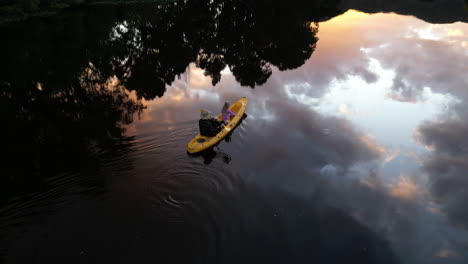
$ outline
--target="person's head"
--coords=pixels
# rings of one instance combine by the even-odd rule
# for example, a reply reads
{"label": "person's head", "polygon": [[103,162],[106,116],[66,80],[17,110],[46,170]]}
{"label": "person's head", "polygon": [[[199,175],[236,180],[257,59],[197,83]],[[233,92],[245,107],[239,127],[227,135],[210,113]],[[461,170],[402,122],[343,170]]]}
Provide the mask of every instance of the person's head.
{"label": "person's head", "polygon": [[200,118],[203,119],[210,119],[212,117],[210,112],[206,110],[202,109],[200,109]]}
{"label": "person's head", "polygon": [[229,110],[230,104],[228,101],[226,101],[223,106],[222,111],[223,112],[225,112],[228,108]]}

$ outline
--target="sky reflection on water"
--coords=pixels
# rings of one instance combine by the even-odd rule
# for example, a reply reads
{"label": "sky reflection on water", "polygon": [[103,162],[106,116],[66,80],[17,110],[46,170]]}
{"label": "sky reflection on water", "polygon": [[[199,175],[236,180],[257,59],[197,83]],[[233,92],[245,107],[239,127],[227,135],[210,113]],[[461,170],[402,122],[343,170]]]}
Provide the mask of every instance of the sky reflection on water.
{"label": "sky reflection on water", "polygon": [[[5,205],[0,210],[0,258],[8,263],[127,263],[160,262],[169,257],[172,263],[299,263],[314,261],[322,263],[465,263],[468,258],[468,208],[463,204],[467,199],[468,142],[463,138],[468,133],[467,88],[468,27],[466,23],[430,24],[411,16],[378,13],[372,15],[351,11],[327,21],[328,17],[342,13],[337,1],[326,1],[260,2],[252,10],[242,1],[200,1],[131,9],[102,7],[106,12],[73,11],[61,18],[41,20],[37,28],[26,24],[10,28],[14,41],[6,42],[7,63],[3,64],[6,75],[2,81],[2,104],[12,125],[3,138],[11,139],[5,147],[12,154],[7,167]],[[230,141],[224,141],[206,155],[187,155],[184,145],[196,134],[200,107],[217,113],[225,100],[233,101],[242,96],[249,97],[248,116],[233,133]],[[437,17],[428,15],[441,1],[415,1],[411,12],[430,21],[455,21],[451,7]],[[147,109],[130,99],[143,96]],[[268,20],[273,11],[279,15],[277,20]],[[106,89],[109,79],[113,81],[113,91]],[[322,21],[319,27],[305,21]],[[132,113],[142,117],[132,123]],[[71,56],[64,67],[62,57]],[[97,16],[102,19],[92,31]],[[223,7],[221,16],[213,11]]]}
{"label": "sky reflection on water", "polygon": [[468,211],[463,203],[468,197],[465,189],[468,183],[465,173],[468,166],[468,146],[464,137],[468,132],[468,113],[465,104],[467,97],[467,57],[468,25],[463,23],[432,25],[412,17],[393,14],[366,14],[355,11],[349,11],[343,15],[320,24],[319,43],[310,60],[297,70],[281,72],[275,69],[271,77],[265,84],[254,89],[240,87],[227,69],[222,72],[221,82],[214,87],[202,71],[191,65],[183,76],[169,87],[164,97],[149,102],[141,121],[131,125],[137,135],[160,129],[172,129],[178,123],[196,123],[199,108],[206,108],[216,113],[224,100],[234,101],[241,96],[247,96],[250,100],[242,144],[222,142],[219,147],[233,158],[227,167],[247,180],[258,184],[283,189],[304,197],[318,195],[330,204],[342,209],[389,241],[399,257],[406,263],[461,263],[467,259],[468,237]]}

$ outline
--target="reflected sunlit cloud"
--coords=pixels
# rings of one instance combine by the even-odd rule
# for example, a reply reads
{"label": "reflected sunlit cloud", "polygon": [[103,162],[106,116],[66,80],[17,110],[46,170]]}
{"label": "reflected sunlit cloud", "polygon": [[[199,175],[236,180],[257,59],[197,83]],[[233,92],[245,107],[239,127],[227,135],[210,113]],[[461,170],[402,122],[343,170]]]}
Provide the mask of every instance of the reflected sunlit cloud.
{"label": "reflected sunlit cloud", "polygon": [[421,187],[414,182],[408,177],[404,176],[400,176],[396,183],[393,184],[390,188],[390,194],[395,197],[402,199],[411,200],[415,200],[421,198],[422,192]]}

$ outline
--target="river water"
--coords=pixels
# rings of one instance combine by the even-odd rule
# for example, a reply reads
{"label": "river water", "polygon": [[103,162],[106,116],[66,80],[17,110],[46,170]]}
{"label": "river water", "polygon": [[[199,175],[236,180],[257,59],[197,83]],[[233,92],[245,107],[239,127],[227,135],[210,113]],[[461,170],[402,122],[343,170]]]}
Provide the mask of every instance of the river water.
{"label": "river water", "polygon": [[[60,15],[3,26],[0,106],[2,110],[3,170],[0,182],[0,259],[6,263],[465,263],[468,259],[468,210],[464,202],[468,199],[468,144],[464,137],[468,132],[468,19],[462,5],[440,7],[441,1],[373,6],[351,1],[270,3],[242,1],[186,1],[155,5],[101,6],[68,10]],[[243,95],[249,99],[246,117],[230,136],[210,150],[192,156],[185,151],[186,144],[197,133],[200,107],[217,114],[225,101],[234,102]],[[439,7],[441,11],[435,15],[429,11]]]}

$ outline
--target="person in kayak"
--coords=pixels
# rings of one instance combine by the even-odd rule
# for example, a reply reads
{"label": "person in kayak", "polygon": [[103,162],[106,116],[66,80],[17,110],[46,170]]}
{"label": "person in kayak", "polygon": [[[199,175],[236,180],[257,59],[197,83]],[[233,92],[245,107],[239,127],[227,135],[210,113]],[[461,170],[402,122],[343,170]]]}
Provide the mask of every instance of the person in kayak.
{"label": "person in kayak", "polygon": [[210,112],[202,109],[200,109],[201,114],[200,115],[199,125],[200,133],[202,136],[211,137],[216,136],[221,130],[221,122],[220,122],[214,118],[212,116]]}
{"label": "person in kayak", "polygon": [[221,112],[223,121],[225,125],[230,121],[231,116],[235,116],[237,114],[229,109],[230,105],[230,104],[227,100],[224,104]]}

